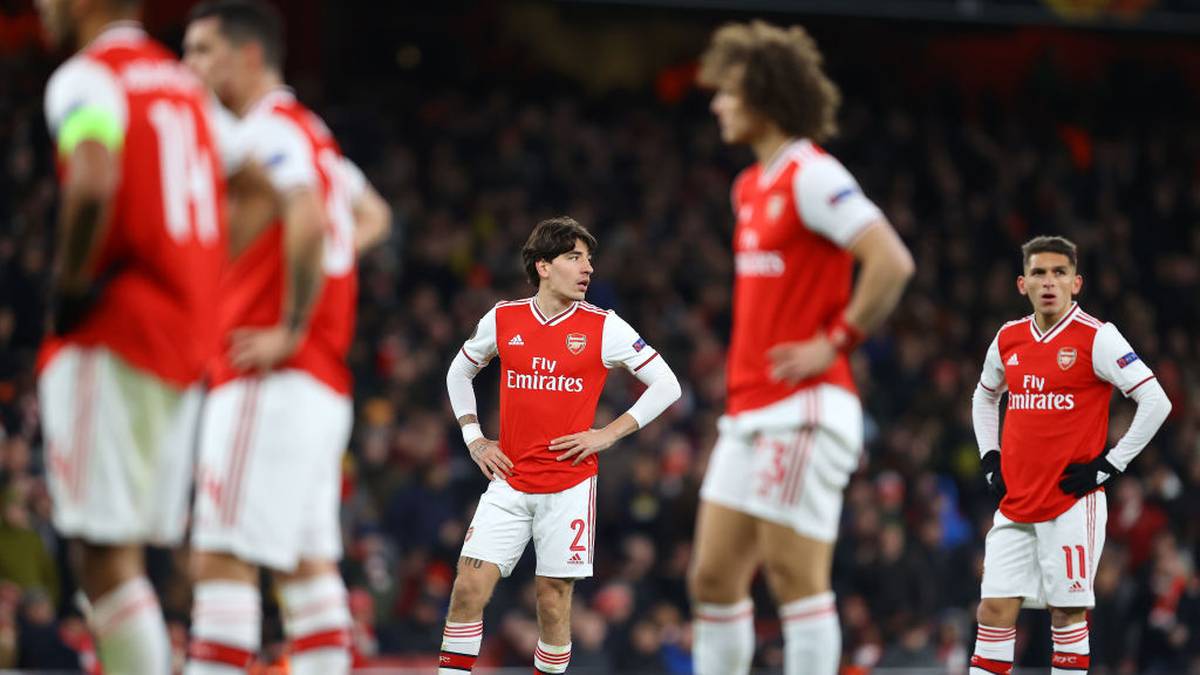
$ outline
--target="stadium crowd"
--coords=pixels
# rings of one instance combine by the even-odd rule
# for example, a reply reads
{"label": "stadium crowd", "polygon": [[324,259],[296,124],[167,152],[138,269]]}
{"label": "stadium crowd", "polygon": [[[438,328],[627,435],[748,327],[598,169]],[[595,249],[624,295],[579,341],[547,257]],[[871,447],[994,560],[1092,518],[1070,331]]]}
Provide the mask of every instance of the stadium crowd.
{"label": "stadium crowd", "polygon": [[[1091,85],[1040,71],[1015,96],[979,99],[947,84],[915,97],[885,78],[833,71],[846,96],[840,137],[830,145],[905,236],[919,268],[895,318],[854,357],[867,415],[867,452],[848,489],[834,572],[847,663],[863,667],[934,667],[963,673],[969,653],[985,537],[995,505],[980,475],[968,404],[986,348],[999,325],[1030,310],[1015,289],[1019,243],[1037,233],[1062,233],[1080,243],[1086,311],[1117,323],[1171,395],[1175,410],[1158,437],[1109,492],[1109,540],[1096,580],[1098,606],[1092,615],[1093,673],[1200,673],[1200,223],[1200,132],[1195,128],[1196,92],[1170,76],[1117,68]],[[730,319],[729,185],[749,157],[724,148],[700,91],[668,104],[645,93],[588,97],[562,81],[421,89],[362,83],[334,102],[313,84],[300,89],[393,206],[396,235],[361,263],[360,329],[351,357],[356,379],[356,428],[344,466],[345,576],[352,592],[356,649],[363,664],[394,654],[431,656],[437,652],[457,553],[484,479],[465,453],[444,392],[445,367],[476,321],[496,300],[530,295],[519,265],[519,246],[537,219],[566,212],[590,227],[601,241],[589,302],[618,310],[669,360],[684,385],[684,398],[657,423],[604,454],[599,486],[596,577],[576,589],[573,672],[689,673],[689,639],[685,581],[699,484],[723,402],[723,354]],[[50,526],[33,367],[42,324],[54,196],[52,155],[41,118],[40,94],[51,63],[27,51],[0,58],[0,582],[0,668],[75,668],[90,656],[90,640],[74,603],[66,549]],[[536,640],[530,554],[489,605],[481,664],[525,667]],[[150,564],[178,645],[183,646],[189,594],[178,554],[155,552]],[[1050,653],[1044,614],[1026,613],[1019,628],[1018,664],[1045,664]],[[758,616],[759,666],[777,667],[783,658],[780,626],[772,611]],[[639,385],[631,376],[613,376],[596,421],[605,423],[633,402]],[[494,367],[479,378],[481,419],[490,437],[498,421]],[[1123,432],[1134,407],[1118,401],[1112,414],[1110,439]]]}

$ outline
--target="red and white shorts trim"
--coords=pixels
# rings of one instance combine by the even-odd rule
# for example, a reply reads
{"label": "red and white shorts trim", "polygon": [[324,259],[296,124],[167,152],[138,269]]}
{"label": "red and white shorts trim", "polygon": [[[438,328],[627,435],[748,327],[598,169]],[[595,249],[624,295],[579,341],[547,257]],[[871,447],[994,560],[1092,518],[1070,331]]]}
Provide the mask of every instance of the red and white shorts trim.
{"label": "red and white shorts trim", "polygon": [[986,538],[984,567],[981,593],[982,597],[1024,597],[1023,607],[1042,608],[1048,606],[1066,608],[1094,606],[1094,576],[1104,544],[1107,519],[1107,503],[1103,492],[1095,491],[1080,499],[1067,511],[1052,520],[1035,523],[1015,523],[996,510],[993,525]]}
{"label": "red and white shorts trim", "polygon": [[191,479],[191,451],[202,393],[200,387],[180,388],[130,364],[104,347],[67,346],[53,357],[39,377],[39,395],[54,523],[61,534],[100,544],[149,543],[174,546],[181,542],[187,519],[187,501]]}
{"label": "red and white shorts trim", "polygon": [[760,409],[721,418],[718,423],[719,435],[711,456],[700,494],[703,499],[766,520],[790,527],[800,534],[822,541],[836,540],[843,498],[842,493],[861,456],[863,431],[861,404],[857,397],[841,387],[824,384],[797,393],[783,400]]}
{"label": "red and white shorts trim", "polygon": [[593,476],[561,492],[541,494],[520,492],[501,479],[493,480],[480,500],[468,531],[461,555],[497,564],[503,577],[509,576],[532,538],[534,544],[537,576],[560,578],[585,578],[593,575],[596,476]]}
{"label": "red and white shorts trim", "polygon": [[196,550],[229,552],[244,560],[274,569],[291,571],[300,559],[339,560],[341,553],[339,514],[342,457],[349,439],[353,417],[351,401],[304,371],[286,370],[231,381],[210,392],[202,415],[193,541]]}

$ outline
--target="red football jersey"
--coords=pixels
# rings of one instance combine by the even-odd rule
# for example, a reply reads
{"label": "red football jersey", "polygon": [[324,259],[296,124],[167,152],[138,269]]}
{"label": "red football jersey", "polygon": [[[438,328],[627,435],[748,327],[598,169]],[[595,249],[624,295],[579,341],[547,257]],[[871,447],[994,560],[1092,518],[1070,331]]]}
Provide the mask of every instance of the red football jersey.
{"label": "red football jersey", "polygon": [[1008,405],[1001,438],[1002,473],[1008,491],[998,507],[1005,516],[1016,522],[1046,522],[1068,510],[1078,500],[1057,487],[1067,464],[1091,461],[1105,450],[1110,402],[1114,385],[1127,396],[1139,386],[1155,376],[1111,323],[1102,323],[1073,305],[1065,316],[1050,329],[1042,333],[1032,316],[1003,325],[989,349],[980,385],[992,392],[1008,391]]}
{"label": "red football jersey", "polygon": [[852,176],[836,160],[811,142],[803,140],[791,143],[766,167],[756,164],[743,171],[734,183],[732,198],[736,221],[734,235],[735,271],[733,321],[727,368],[727,413],[733,414],[766,406],[819,383],[830,383],[856,392],[847,357],[839,354],[829,370],[794,385],[770,379],[767,351],[778,344],[809,339],[842,316],[852,292],[853,258],[847,249],[867,225],[881,217],[879,209],[864,196]]}
{"label": "red football jersey", "polygon": [[225,253],[224,185],[202,86],[163,46],[149,38],[135,23],[112,26],[55,72],[47,86],[45,107],[49,129],[62,144],[61,131],[75,113],[90,108],[116,120],[121,132],[118,166],[119,177],[109,222],[98,254],[95,276],[105,280],[97,306],[76,330],[66,335],[47,336],[39,356],[39,367],[45,365],[59,348],[68,344],[105,346],[134,366],[182,386],[198,381],[216,346],[215,315],[216,288]]}
{"label": "red football jersey", "polygon": [[514,462],[513,473],[507,480],[517,490],[529,493],[548,493],[566,490],[598,472],[595,454],[573,467],[571,461],[559,462],[547,446],[552,439],[593,428],[596,408],[610,368],[620,365],[635,373],[658,355],[617,315],[584,302],[576,302],[554,317],[544,317],[532,299],[499,303],[480,322],[474,334],[463,347],[463,354],[479,367],[498,354],[500,362],[500,448]]}
{"label": "red football jersey", "polygon": [[[353,336],[356,308],[357,284],[352,205],[354,187],[347,181],[341,150],[324,123],[283,88],[268,94],[239,124],[235,141],[249,145],[249,154],[260,161],[280,193],[299,187],[317,188],[326,209],[326,229],[323,260],[324,282],[305,337],[296,353],[278,368],[304,370],[340,393],[349,393],[352,379],[345,361]],[[286,272],[283,253],[283,222],[276,220],[233,263],[223,279],[220,300],[220,323],[223,335],[238,327],[267,327],[280,322]],[[224,344],[212,367],[212,385],[217,386],[241,375],[231,364]]]}

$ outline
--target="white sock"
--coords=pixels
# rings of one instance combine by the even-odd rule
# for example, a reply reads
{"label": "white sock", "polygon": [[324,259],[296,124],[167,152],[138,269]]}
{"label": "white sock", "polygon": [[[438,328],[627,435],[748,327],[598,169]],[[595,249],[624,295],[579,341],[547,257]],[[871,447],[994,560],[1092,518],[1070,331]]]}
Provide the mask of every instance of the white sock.
{"label": "white sock", "polygon": [[696,675],[743,675],[749,672],[755,649],[753,606],[752,601],[748,598],[742,601],[730,604],[696,603],[694,607],[693,638],[693,655]]}
{"label": "white sock", "polygon": [[105,673],[111,675],[169,675],[171,671],[171,649],[165,622],[153,587],[145,577],[137,577],[122,584],[92,603],[90,623],[97,640],[97,652]]}
{"label": "white sock", "polygon": [[790,602],[780,607],[779,612],[782,621],[785,644],[784,675],[836,675],[841,661],[841,634],[834,593],[830,591]]}
{"label": "white sock", "polygon": [[482,641],[483,621],[473,622],[446,622],[444,629],[440,655],[438,675],[459,675],[470,672],[479,654]]}
{"label": "white sock", "polygon": [[969,675],[1008,675],[1012,672],[1014,658],[1016,627],[1000,628],[991,627],[979,624],[977,630],[977,637],[975,650],[970,663]]}
{"label": "white sock", "polygon": [[1089,628],[1087,622],[1083,621],[1060,628],[1052,628],[1053,649],[1051,675],[1079,675],[1087,672],[1090,666],[1090,651]]}
{"label": "white sock", "polygon": [[565,673],[570,660],[571,650],[571,643],[564,645],[550,645],[539,639],[534,655],[534,666],[537,673],[554,674]]}
{"label": "white sock", "polygon": [[351,671],[350,636],[351,619],[346,588],[340,576],[336,574],[327,574],[283,585],[280,590],[281,609],[284,616],[284,629],[289,641],[289,661],[292,675],[345,675]]}
{"label": "white sock", "polygon": [[188,663],[184,671],[185,675],[232,675],[245,673],[259,650],[261,638],[261,601],[258,586],[232,581],[199,581],[195,586],[193,600],[191,640]]}

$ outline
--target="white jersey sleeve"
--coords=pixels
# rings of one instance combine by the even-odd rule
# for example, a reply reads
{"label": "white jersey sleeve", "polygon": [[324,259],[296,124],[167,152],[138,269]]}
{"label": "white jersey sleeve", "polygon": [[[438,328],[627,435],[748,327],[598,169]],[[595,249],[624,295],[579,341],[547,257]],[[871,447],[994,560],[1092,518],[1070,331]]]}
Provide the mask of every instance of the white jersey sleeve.
{"label": "white jersey sleeve", "polygon": [[1092,349],[1092,364],[1095,375],[1100,379],[1110,383],[1128,397],[1137,387],[1155,377],[1153,373],[1134,351],[1113,323],[1105,323],[1095,334]]}
{"label": "white jersey sleeve", "polygon": [[981,373],[979,383],[983,388],[998,395],[1007,390],[1007,384],[1004,367],[998,345],[998,333],[987,350],[983,367]]}
{"label": "white jersey sleeve", "polygon": [[351,160],[343,156],[339,166],[339,176],[346,195],[352,205],[357,203],[366,191],[369,183],[360,168]]}
{"label": "white jersey sleeve", "polygon": [[242,125],[240,120],[214,97],[210,97],[207,108],[212,134],[220,156],[222,166],[227,176],[233,174],[244,164],[249,160],[249,149],[246,143],[241,139]]}
{"label": "white jersey sleeve", "polygon": [[315,187],[318,180],[311,145],[304,134],[293,121],[283,116],[267,112],[250,115],[242,121],[239,137],[246,147],[248,155],[259,162],[266,172],[275,189],[281,194],[296,189]]}
{"label": "white jersey sleeve", "polygon": [[845,167],[835,158],[829,155],[822,155],[805,160],[793,176],[794,197],[800,217],[809,229],[827,238],[842,248],[848,248],[868,225],[882,217],[882,212],[862,191],[858,183]]}
{"label": "white jersey sleeve", "polygon": [[636,374],[643,366],[658,356],[657,352],[645,342],[629,324],[610,309],[604,323],[602,339],[602,359],[605,367],[610,369],[621,366]]}
{"label": "white jersey sleeve", "polygon": [[492,307],[478,322],[472,334],[462,346],[461,351],[477,368],[484,368],[498,353],[496,338],[497,333],[496,326],[496,308]]}
{"label": "white jersey sleeve", "polygon": [[45,91],[44,104],[47,126],[57,143],[61,141],[60,134],[66,121],[77,111],[88,109],[97,110],[110,117],[116,123],[122,139],[128,125],[128,112],[125,94],[112,71],[102,64],[84,56],[76,56],[60,66],[51,77]]}

